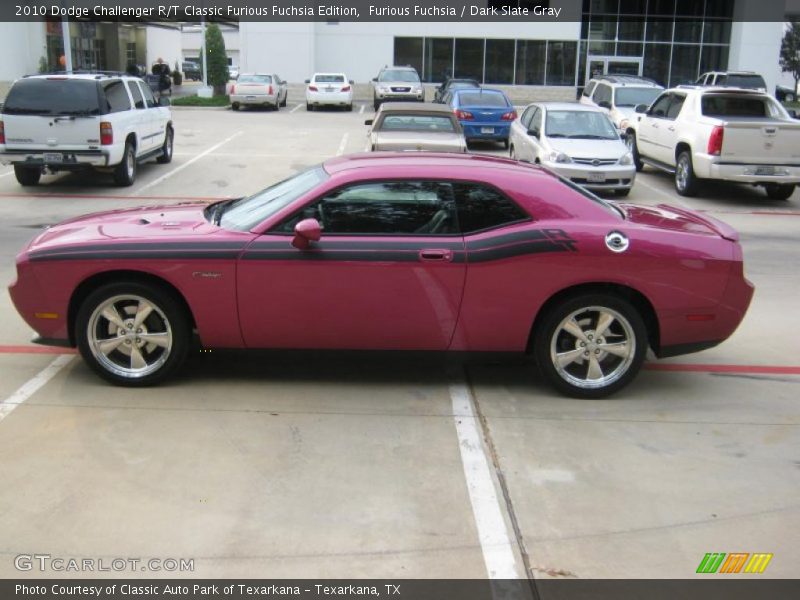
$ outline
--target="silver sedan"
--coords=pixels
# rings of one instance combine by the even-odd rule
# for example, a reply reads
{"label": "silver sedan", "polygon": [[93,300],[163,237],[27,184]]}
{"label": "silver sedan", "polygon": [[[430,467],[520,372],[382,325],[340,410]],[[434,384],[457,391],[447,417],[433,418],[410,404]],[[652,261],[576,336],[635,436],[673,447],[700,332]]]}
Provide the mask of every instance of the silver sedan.
{"label": "silver sedan", "polygon": [[572,103],[543,102],[529,105],[512,125],[510,132],[510,153],[512,158],[544,165],[571,181],[588,189],[614,191],[617,195],[626,196],[632,187],[636,173],[631,154],[607,115],[601,109]]}
{"label": "silver sedan", "polygon": [[235,82],[229,84],[229,92],[232,110],[238,110],[242,106],[265,106],[275,110],[282,106],[286,106],[289,85],[276,74],[249,73],[250,74],[241,74]]}

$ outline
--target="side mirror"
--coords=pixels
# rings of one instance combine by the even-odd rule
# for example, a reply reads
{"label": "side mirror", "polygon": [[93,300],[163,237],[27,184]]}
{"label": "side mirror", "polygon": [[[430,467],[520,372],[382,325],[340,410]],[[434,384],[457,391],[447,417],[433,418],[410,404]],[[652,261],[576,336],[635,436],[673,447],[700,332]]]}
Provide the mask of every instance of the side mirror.
{"label": "side mirror", "polygon": [[373,119],[368,119],[364,121],[364,123],[365,125],[370,126],[373,124]]}
{"label": "side mirror", "polygon": [[634,109],[636,113],[646,113],[648,109],[648,105],[644,104],[637,104]]}
{"label": "side mirror", "polygon": [[355,81],[351,79],[350,81],[349,79],[349,83],[352,85],[356,84],[355,83]]}
{"label": "side mirror", "polygon": [[161,96],[159,99],[159,101],[158,105],[161,107],[167,107],[171,106],[171,102],[169,98]]}
{"label": "side mirror", "polygon": [[598,106],[608,109],[611,109],[611,105],[610,102],[603,100],[605,101],[602,101],[598,102]]}
{"label": "side mirror", "polygon": [[310,79],[305,79],[305,83],[308,84],[310,83]]}
{"label": "side mirror", "polygon": [[623,142],[627,140],[627,134],[624,132],[620,131],[619,137]]}
{"label": "side mirror", "polygon": [[378,80],[378,78],[376,77],[374,78],[372,78],[373,83],[374,82],[377,82]]}
{"label": "side mirror", "polygon": [[527,130],[528,135],[538,138],[540,136],[540,132],[539,129],[534,128]]}
{"label": "side mirror", "polygon": [[296,248],[303,250],[310,248],[311,242],[319,241],[321,234],[321,226],[317,219],[310,218],[302,220],[296,224],[294,229],[295,235],[291,243]]}

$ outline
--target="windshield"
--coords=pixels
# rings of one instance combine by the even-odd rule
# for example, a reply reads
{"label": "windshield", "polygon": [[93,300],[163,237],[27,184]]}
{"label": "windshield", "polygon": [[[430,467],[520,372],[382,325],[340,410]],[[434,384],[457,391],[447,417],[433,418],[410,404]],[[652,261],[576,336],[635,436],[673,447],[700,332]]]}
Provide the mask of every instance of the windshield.
{"label": "windshield", "polygon": [[619,140],[619,135],[606,115],[598,112],[582,111],[548,111],[546,120],[545,135],[552,138],[554,137],[580,139],[590,139]]}
{"label": "windshield", "polygon": [[615,106],[620,107],[633,107],[639,104],[645,104],[649,106],[662,90],[659,88],[633,88],[628,87],[624,88],[616,88],[614,99]]}
{"label": "windshield", "polygon": [[407,70],[388,70],[381,73],[378,79],[381,82],[402,82],[417,83],[420,81],[419,77],[415,71]]}
{"label": "windshield", "polygon": [[10,90],[3,106],[3,114],[34,115],[94,115],[101,114],[98,85],[97,81],[59,78],[31,78],[17,81]]}
{"label": "windshield", "polygon": [[238,80],[238,84],[247,83],[251,83],[268,84],[272,83],[272,77],[268,75],[242,75]]}
{"label": "windshield", "polygon": [[766,89],[766,84],[763,78],[760,75],[728,74],[719,76],[718,85],[751,89]]}
{"label": "windshield", "polygon": [[388,115],[384,117],[379,129],[383,131],[390,130],[419,131],[424,132],[454,132],[455,128],[452,117],[445,115],[440,116],[426,115]]}
{"label": "windshield", "polygon": [[346,78],[342,75],[323,75],[319,74],[314,77],[314,81],[318,83],[344,83]]}
{"label": "windshield", "polygon": [[465,92],[461,91],[458,96],[460,106],[472,106],[495,107],[506,107],[510,105],[502,93],[483,92]]}
{"label": "windshield", "polygon": [[224,211],[219,219],[219,223],[223,228],[242,231],[248,231],[266,219],[275,214],[328,178],[327,174],[320,165],[276,184],[249,197],[237,200],[224,207]]}

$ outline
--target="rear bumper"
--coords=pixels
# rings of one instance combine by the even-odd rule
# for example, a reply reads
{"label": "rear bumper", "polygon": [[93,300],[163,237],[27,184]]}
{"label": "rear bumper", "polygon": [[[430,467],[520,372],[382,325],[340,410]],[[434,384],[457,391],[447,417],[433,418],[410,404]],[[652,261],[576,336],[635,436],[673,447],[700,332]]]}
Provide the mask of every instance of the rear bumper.
{"label": "rear bumper", "polygon": [[[509,139],[510,126],[510,122],[500,123],[495,122],[487,123],[471,123],[468,121],[460,121],[463,128],[466,139],[471,140],[496,140],[503,141]],[[489,129],[493,130],[491,132],[487,131]]]}
{"label": "rear bumper", "polygon": [[277,105],[277,94],[269,95],[255,95],[233,94],[230,97],[230,103],[237,103],[241,105]]}
{"label": "rear bumper", "polygon": [[[110,165],[110,149],[84,151],[34,150],[16,150],[0,149],[0,162],[4,165],[17,165],[33,167],[48,167],[66,170],[89,167],[102,167]],[[61,155],[62,160],[45,160],[45,154]]]}
{"label": "rear bumper", "polygon": [[306,103],[313,105],[335,105],[346,106],[352,104],[353,99],[352,92],[306,92]]}
{"label": "rear bumper", "polygon": [[[693,166],[696,176],[703,178],[731,181],[745,183],[762,183],[796,184],[800,183],[800,164],[796,165],[775,164],[777,165],[764,164],[734,163],[722,161],[717,157],[704,154],[695,154],[693,158]],[[772,170],[774,174],[769,174],[765,169]]]}

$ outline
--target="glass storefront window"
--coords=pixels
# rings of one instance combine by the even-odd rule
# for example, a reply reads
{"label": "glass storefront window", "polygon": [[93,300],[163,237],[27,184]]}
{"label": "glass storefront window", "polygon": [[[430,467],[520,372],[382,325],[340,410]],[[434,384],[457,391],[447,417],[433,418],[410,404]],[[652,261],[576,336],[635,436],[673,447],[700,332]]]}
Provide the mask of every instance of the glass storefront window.
{"label": "glass storefront window", "polygon": [[575,75],[577,52],[577,42],[561,41],[549,41],[547,47],[548,58],[547,62],[546,85],[575,85]]}
{"label": "glass storefront window", "polygon": [[643,76],[651,79],[664,86],[668,85],[671,50],[670,44],[646,44],[645,48],[643,66]]}
{"label": "glass storefront window", "polygon": [[676,19],[674,33],[674,41],[677,42],[698,43],[701,41],[702,21],[685,19]]}
{"label": "glass storefront window", "polygon": [[396,37],[394,40],[394,65],[410,65],[416,69],[419,74],[422,74],[423,68],[423,39],[419,37]]}
{"label": "glass storefront window", "polygon": [[702,74],[709,71],[722,70],[727,70],[729,50],[729,46],[704,46],[702,50],[699,70]]}
{"label": "glass storefront window", "polygon": [[699,61],[700,55],[700,47],[695,45],[685,45],[675,44],[672,53],[672,64],[670,80],[670,86],[694,83],[698,76]]}
{"label": "glass storefront window", "polygon": [[533,41],[527,40],[518,40],[517,45],[516,76],[516,83],[519,85],[544,85],[546,53],[546,42],[537,40]]}
{"label": "glass storefront window", "polygon": [[514,62],[515,40],[487,39],[486,44],[485,75],[484,82],[488,84],[507,84],[513,82],[514,74]]}
{"label": "glass storefront window", "polygon": [[453,38],[425,38],[425,59],[423,80],[427,82],[441,82],[452,75],[453,65]]}
{"label": "glass storefront window", "polygon": [[483,80],[484,39],[456,39],[455,41],[455,68],[454,77],[459,78],[463,78],[476,79],[478,82]]}

